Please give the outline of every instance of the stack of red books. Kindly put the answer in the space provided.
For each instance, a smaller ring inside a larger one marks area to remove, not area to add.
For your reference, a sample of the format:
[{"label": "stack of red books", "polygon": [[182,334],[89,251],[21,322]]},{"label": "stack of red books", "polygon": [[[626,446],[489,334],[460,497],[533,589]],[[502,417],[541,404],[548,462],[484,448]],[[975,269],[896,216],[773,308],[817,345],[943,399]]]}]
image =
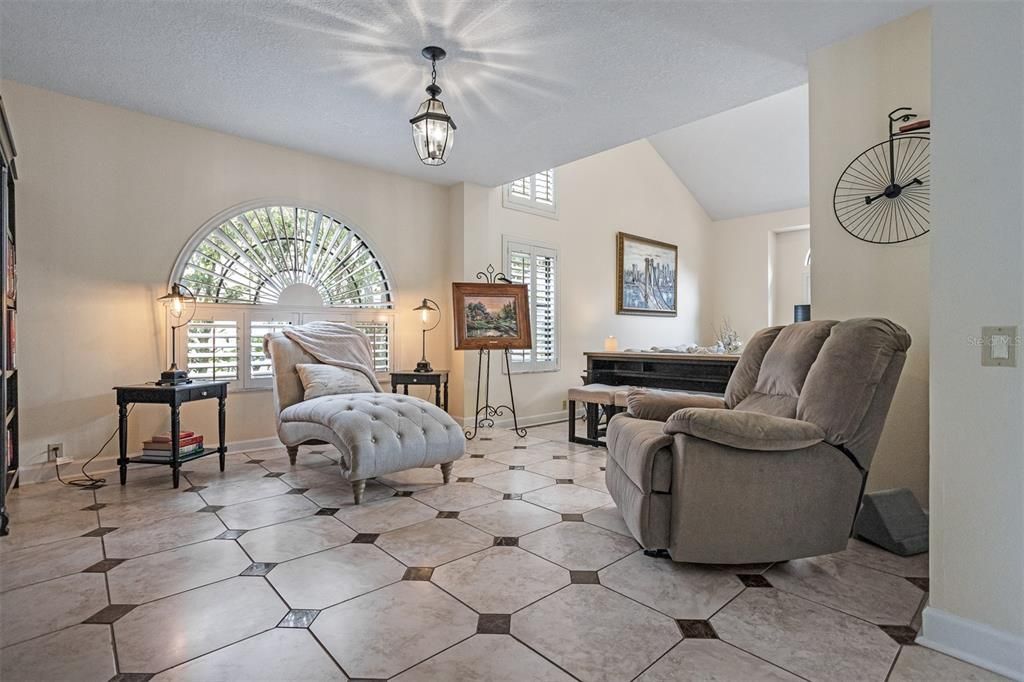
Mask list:
[{"label": "stack of red books", "polygon": [[[172,442],[170,433],[163,433],[153,436],[151,440],[143,442],[143,454],[148,457],[171,458]],[[190,431],[180,431],[179,436],[179,457],[204,450],[203,436]]]}]

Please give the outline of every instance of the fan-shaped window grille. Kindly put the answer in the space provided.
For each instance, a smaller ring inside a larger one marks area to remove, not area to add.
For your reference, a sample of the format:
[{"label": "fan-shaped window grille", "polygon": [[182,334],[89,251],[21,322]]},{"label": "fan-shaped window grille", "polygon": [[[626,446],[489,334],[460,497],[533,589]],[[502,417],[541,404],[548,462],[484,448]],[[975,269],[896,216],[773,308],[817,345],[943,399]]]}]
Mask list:
[{"label": "fan-shaped window grille", "polygon": [[209,231],[194,248],[181,269],[179,279],[192,289],[200,303],[276,304],[295,298],[285,291],[316,291],[325,306],[348,308],[388,308],[392,306],[391,290],[385,270],[369,246],[353,229],[337,219],[316,210],[287,206],[269,206],[247,210],[224,221]]}]

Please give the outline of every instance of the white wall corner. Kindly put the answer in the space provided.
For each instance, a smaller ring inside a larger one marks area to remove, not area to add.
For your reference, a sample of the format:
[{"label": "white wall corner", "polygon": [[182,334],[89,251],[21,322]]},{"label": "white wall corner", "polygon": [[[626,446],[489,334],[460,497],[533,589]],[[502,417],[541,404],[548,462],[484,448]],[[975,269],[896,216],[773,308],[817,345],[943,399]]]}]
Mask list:
[{"label": "white wall corner", "polygon": [[1024,638],[998,630],[988,625],[960,617],[946,611],[930,606],[924,609],[922,632],[916,640],[918,644],[949,655],[1015,680],[1024,681]]}]

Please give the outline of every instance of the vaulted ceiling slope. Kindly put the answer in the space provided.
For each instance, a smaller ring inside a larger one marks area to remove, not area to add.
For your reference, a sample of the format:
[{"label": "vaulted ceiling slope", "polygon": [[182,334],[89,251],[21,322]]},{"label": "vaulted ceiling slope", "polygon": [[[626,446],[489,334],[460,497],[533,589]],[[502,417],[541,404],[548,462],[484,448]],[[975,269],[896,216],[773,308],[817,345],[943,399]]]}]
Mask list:
[{"label": "vaulted ceiling slope", "polygon": [[[882,0],[822,2],[818,0],[758,2],[615,0],[558,3],[547,0],[293,0],[286,2],[241,0],[4,0],[0,5],[0,73],[5,78],[220,131],[445,184],[466,181],[493,186],[546,167],[560,165],[805,83],[807,52],[857,34],[912,11],[924,3]],[[424,167],[414,154],[408,122],[429,83],[429,64],[418,53],[428,43],[447,48],[450,57],[439,65],[439,86],[459,129],[449,163],[441,168]]]},{"label": "vaulted ceiling slope", "polygon": [[809,206],[809,133],[808,88],[804,85],[655,135],[650,138],[652,144],[714,221]]}]

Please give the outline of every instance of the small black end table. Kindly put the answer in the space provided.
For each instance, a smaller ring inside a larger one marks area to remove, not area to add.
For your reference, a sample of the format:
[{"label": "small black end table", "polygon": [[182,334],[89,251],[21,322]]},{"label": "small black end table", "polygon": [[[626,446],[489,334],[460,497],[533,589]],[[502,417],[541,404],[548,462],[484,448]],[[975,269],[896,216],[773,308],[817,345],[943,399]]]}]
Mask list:
[{"label": "small black end table", "polygon": [[[120,484],[125,485],[127,477],[127,464],[132,463],[161,464],[172,467],[173,488],[179,488],[180,466],[185,462],[214,454],[219,454],[220,471],[224,472],[226,451],[225,434],[226,430],[225,409],[228,381],[208,381],[169,386],[146,384],[115,387],[119,418],[119,452]],[[144,455],[128,458],[128,405],[134,403],[166,404],[171,408],[171,440],[172,446],[170,459],[148,457]],[[179,454],[180,408],[182,403],[213,398],[218,399],[218,448],[207,447],[200,451],[183,456]]]},{"label": "small black end table", "polygon": [[397,393],[398,385],[403,385],[405,395],[409,394],[408,385],[424,385],[435,386],[435,404],[448,412],[448,370],[434,370],[430,372],[417,372],[409,370],[390,372],[392,393]]}]

